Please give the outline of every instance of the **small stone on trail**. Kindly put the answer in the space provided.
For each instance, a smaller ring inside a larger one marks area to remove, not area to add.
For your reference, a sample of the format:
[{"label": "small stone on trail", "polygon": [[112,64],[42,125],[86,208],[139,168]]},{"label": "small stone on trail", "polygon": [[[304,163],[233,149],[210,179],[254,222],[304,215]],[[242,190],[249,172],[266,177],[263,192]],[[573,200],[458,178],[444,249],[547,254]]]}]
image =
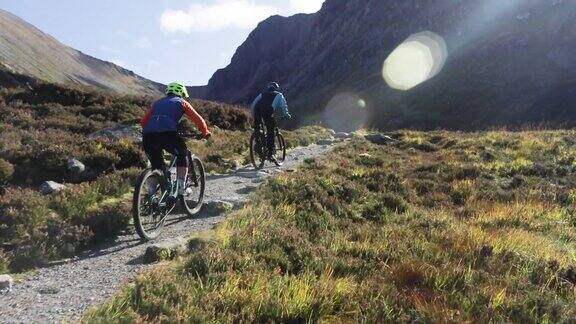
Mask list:
[{"label": "small stone on trail", "polygon": [[0,275],[0,294],[7,293],[11,291],[13,283],[13,280],[11,276],[7,275]]},{"label": "small stone on trail", "polygon": [[41,193],[46,195],[55,193],[60,191],[64,189],[66,186],[62,184],[52,181],[46,181],[40,185],[40,189]]},{"label": "small stone on trail", "polygon": [[203,211],[207,214],[211,216],[215,216],[232,211],[234,207],[233,203],[222,201],[213,201],[206,203],[203,207]]},{"label": "small stone on trail", "polygon": [[237,175],[245,178],[254,179],[265,177],[269,175],[268,173],[260,171],[251,171],[247,172],[241,172],[237,173]]},{"label": "small stone on trail", "polygon": [[50,294],[57,294],[60,292],[60,288],[52,286],[47,286],[39,289],[38,292],[43,295]]},{"label": "small stone on trail", "polygon": [[187,252],[188,248],[188,244],[187,240],[183,237],[175,237],[177,238],[170,239],[150,245],[146,250],[143,259],[144,264],[148,264],[160,261],[173,259],[177,256],[181,255]]}]

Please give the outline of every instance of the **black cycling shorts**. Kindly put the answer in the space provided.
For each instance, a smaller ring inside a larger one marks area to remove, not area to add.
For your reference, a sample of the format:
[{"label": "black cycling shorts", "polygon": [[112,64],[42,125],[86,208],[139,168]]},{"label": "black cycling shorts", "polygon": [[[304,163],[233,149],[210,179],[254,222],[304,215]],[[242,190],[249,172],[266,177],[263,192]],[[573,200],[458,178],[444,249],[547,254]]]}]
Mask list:
[{"label": "black cycling shorts", "polygon": [[163,132],[161,133],[154,133],[144,134],[143,139],[143,147],[152,165],[152,169],[163,169],[165,166],[163,155],[163,151],[169,152],[177,157],[177,167],[188,167],[188,150],[185,141],[175,132]]}]

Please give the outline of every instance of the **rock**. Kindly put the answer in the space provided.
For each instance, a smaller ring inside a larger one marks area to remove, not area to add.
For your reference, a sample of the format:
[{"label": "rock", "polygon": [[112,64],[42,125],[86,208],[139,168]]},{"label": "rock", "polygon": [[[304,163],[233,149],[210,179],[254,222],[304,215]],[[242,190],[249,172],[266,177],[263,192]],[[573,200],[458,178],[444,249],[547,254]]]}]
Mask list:
[{"label": "rock", "polygon": [[40,185],[40,191],[41,193],[46,195],[55,193],[60,191],[67,187],[66,186],[62,184],[52,181],[46,181]]},{"label": "rock", "polygon": [[202,211],[209,215],[210,216],[215,216],[229,212],[233,210],[234,206],[232,203],[223,201],[212,201],[205,204],[204,205]]},{"label": "rock", "polygon": [[370,134],[365,136],[366,139],[371,142],[375,144],[382,145],[388,145],[396,142],[396,140],[395,140],[389,136],[379,133],[373,133],[375,134]]},{"label": "rock", "polygon": [[43,295],[54,295],[59,293],[61,289],[55,286],[45,286],[38,289],[38,293],[42,294]]},{"label": "rock", "polygon": [[244,172],[238,173],[238,177],[239,176],[250,179],[257,179],[265,177],[269,175],[268,173],[260,171],[250,171],[248,172]]},{"label": "rock", "polygon": [[242,188],[236,191],[236,193],[243,195],[246,195],[251,193],[255,191],[257,188],[253,186],[249,186]]},{"label": "rock", "polygon": [[222,165],[220,165],[235,170],[237,170],[241,168],[241,165],[239,161],[238,160],[230,159],[223,159],[222,161]]},{"label": "rock", "polygon": [[7,275],[0,275],[0,294],[10,292],[12,288],[13,282],[13,280],[11,276]]},{"label": "rock", "polygon": [[338,139],[348,139],[352,137],[351,134],[344,132],[339,132],[335,134],[334,137]]},{"label": "rock", "polygon": [[188,250],[188,241],[183,237],[178,237],[170,239],[161,242],[155,243],[147,247],[142,261],[146,264],[148,264],[165,260],[171,260],[180,255],[185,254]]},{"label": "rock", "polygon": [[322,139],[317,142],[318,145],[331,145],[335,143],[337,141],[334,139]]},{"label": "rock", "polygon": [[125,125],[121,125],[116,127],[106,129],[90,134],[87,138],[104,138],[112,140],[130,139],[138,141],[142,141],[142,127],[135,125],[129,126]]},{"label": "rock", "polygon": [[76,159],[69,159],[67,163],[67,167],[68,171],[75,175],[78,175],[84,172],[86,169],[85,165],[83,163]]},{"label": "rock", "polygon": [[371,158],[372,156],[368,153],[363,153],[358,155],[360,156],[358,157],[367,158]]}]

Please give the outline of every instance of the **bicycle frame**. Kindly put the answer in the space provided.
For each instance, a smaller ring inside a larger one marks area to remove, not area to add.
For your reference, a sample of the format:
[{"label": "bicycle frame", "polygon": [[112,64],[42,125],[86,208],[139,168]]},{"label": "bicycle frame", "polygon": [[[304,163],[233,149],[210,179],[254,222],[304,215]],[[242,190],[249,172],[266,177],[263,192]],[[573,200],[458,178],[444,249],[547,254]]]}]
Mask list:
[{"label": "bicycle frame", "polygon": [[[159,205],[162,209],[164,214],[162,218],[158,223],[163,222],[166,218],[172,211],[175,207],[177,201],[179,188],[178,181],[171,181],[171,174],[170,170],[173,168],[177,168],[177,157],[174,155],[168,167],[163,170],[164,180],[166,185],[166,189],[160,199]],[[198,185],[198,181],[195,168],[192,166],[192,178],[196,187]],[[189,161],[193,161],[195,157],[189,150],[188,155]],[[169,205],[173,205],[167,211],[163,210]],[[168,201],[172,198],[172,202]]]}]

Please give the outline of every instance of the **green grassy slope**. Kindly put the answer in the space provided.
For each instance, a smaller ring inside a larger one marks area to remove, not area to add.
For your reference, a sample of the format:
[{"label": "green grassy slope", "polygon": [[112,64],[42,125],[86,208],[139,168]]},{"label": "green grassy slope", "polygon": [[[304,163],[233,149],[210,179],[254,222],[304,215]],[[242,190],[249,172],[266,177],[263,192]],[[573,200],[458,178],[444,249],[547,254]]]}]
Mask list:
[{"label": "green grassy slope", "polygon": [[305,322],[309,321],[342,322],[410,322],[414,320],[428,322],[568,322],[576,320],[576,221],[574,210],[576,199],[576,133],[572,131],[534,132],[494,132],[469,134],[441,132],[429,133],[399,132],[394,135],[401,141],[392,146],[379,146],[358,138],[324,158],[307,161],[297,173],[282,175],[270,181],[255,194],[252,202],[215,230],[191,240],[191,255],[160,266],[139,278],[114,299],[87,315],[86,322]]}]

